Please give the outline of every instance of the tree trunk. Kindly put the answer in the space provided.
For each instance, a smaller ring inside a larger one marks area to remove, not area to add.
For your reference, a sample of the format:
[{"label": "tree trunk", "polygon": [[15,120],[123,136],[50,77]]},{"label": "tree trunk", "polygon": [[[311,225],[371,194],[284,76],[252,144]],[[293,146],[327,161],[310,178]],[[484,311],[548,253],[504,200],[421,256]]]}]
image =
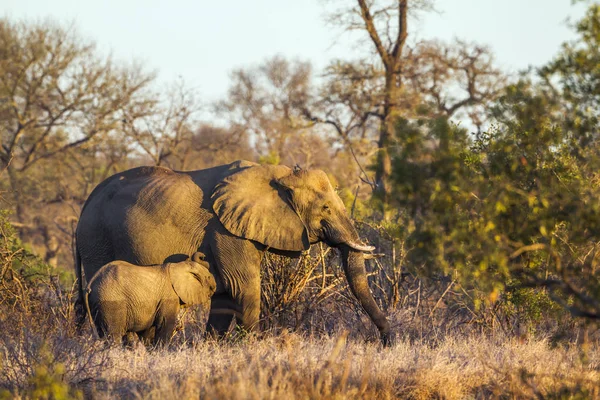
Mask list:
[{"label": "tree trunk", "polygon": [[[18,180],[17,173],[13,167],[9,165],[7,168],[7,172],[9,177],[9,181],[12,193],[11,194],[13,199],[15,210],[15,216],[18,223],[24,223],[24,218],[25,212],[23,203],[22,199],[20,195],[20,189],[18,185]],[[22,233],[19,228],[19,237]]]},{"label": "tree trunk", "polygon": [[407,20],[408,0],[398,0],[398,32],[391,52],[383,46],[379,35],[374,24],[366,3],[359,0],[365,25],[385,67],[385,79],[383,121],[380,128],[380,134],[378,144],[378,153],[376,169],[376,193],[382,201],[382,213],[383,219],[387,219],[386,206],[389,202],[391,193],[391,184],[390,180],[392,169],[390,150],[395,129],[395,123],[400,113],[398,107],[398,99],[402,86],[402,55],[407,36]]},{"label": "tree trunk", "polygon": [[382,211],[385,220],[385,205],[389,203],[391,192],[391,185],[390,180],[392,169],[392,163],[389,149],[392,143],[392,139],[395,131],[395,126],[396,120],[399,116],[399,111],[397,105],[397,99],[399,91],[401,87],[401,79],[396,72],[397,66],[391,66],[387,68],[384,101],[384,120],[380,127],[380,134],[378,144],[378,153],[376,173],[376,181],[377,185],[376,192],[382,201],[384,209]]}]

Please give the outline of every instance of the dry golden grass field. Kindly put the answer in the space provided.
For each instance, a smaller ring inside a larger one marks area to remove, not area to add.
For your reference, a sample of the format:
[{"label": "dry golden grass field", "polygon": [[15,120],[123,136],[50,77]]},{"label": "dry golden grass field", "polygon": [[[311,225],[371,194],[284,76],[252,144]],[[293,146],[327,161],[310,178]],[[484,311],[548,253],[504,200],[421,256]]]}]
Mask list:
[{"label": "dry golden grass field", "polygon": [[347,341],[344,335],[321,339],[304,338],[294,333],[260,340],[249,339],[237,344],[220,345],[210,341],[187,348],[150,352],[140,349],[134,351],[112,350],[108,352],[109,367],[101,373],[98,381],[89,383],[85,392],[107,398],[118,396],[162,399],[167,398],[274,399],[358,398],[377,399],[402,398],[425,399],[436,398],[453,399],[476,398],[596,398],[600,396],[600,353],[596,346],[583,352],[581,348],[567,346],[551,349],[547,340],[520,341],[488,338],[482,336],[460,339],[447,338],[437,345],[402,340],[390,349],[381,349],[378,345]]},{"label": "dry golden grass field", "polygon": [[419,399],[556,398],[600,398],[600,350],[597,345],[560,345],[555,347],[546,339],[521,340],[483,335],[461,338],[447,337],[434,343],[400,338],[392,348],[382,348],[377,344],[348,338],[343,332],[331,337],[311,338],[292,333],[284,333],[276,336],[266,335],[262,338],[250,337],[230,341],[200,340],[184,344],[173,344],[167,349],[148,350],[141,346],[131,350],[107,346],[90,338],[66,339],[61,343],[43,345],[34,352],[26,346],[2,352],[0,381],[5,390],[0,397],[31,398],[107,398],[181,399],[188,398],[229,399],[331,399],[353,398],[380,399],[402,398]]}]

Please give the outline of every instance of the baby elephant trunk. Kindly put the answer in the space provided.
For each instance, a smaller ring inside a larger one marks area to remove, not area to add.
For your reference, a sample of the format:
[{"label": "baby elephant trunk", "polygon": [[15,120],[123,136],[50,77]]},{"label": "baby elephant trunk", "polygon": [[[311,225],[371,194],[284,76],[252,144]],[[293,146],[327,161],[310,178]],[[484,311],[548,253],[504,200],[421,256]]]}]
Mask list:
[{"label": "baby elephant trunk", "polygon": [[209,267],[208,263],[205,262],[205,254],[201,252],[195,252],[192,256],[191,258],[192,260],[193,261],[200,264],[204,266],[208,269]]}]

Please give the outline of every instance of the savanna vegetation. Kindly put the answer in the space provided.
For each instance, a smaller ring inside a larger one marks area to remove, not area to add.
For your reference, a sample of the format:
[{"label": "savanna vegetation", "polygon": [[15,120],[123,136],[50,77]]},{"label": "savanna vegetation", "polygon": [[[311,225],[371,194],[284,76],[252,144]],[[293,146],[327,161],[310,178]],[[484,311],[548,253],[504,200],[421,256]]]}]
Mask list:
[{"label": "savanna vegetation", "polygon": [[[343,2],[327,19],[336,29],[361,31],[368,44],[362,58],[333,60],[323,71],[314,71],[310,62],[276,56],[232,71],[229,90],[222,100],[209,105],[182,80],[159,87],[155,74],[140,65],[123,63],[105,56],[73,27],[50,22],[0,20],[0,398],[79,398],[83,397],[204,398],[600,398],[600,174],[600,5],[589,1],[586,15],[572,26],[578,38],[559,47],[553,60],[512,77],[497,67],[491,49],[466,40],[410,42],[411,13],[429,12],[435,5],[432,1],[358,1]],[[258,337],[237,329],[221,341],[203,337],[203,316],[191,310],[184,312],[169,348],[157,350],[114,348],[94,339],[89,327],[78,333],[74,321],[73,236],[83,203],[96,184],[114,173],[139,165],[159,165],[181,170],[204,168],[237,160],[323,169],[335,184],[363,238],[385,256],[367,261],[370,288],[381,308],[389,314],[397,340],[390,348],[380,348],[377,333],[346,285],[336,250],[319,243],[296,260],[269,254],[263,259],[261,333]],[[215,120],[202,119],[208,109]]]}]

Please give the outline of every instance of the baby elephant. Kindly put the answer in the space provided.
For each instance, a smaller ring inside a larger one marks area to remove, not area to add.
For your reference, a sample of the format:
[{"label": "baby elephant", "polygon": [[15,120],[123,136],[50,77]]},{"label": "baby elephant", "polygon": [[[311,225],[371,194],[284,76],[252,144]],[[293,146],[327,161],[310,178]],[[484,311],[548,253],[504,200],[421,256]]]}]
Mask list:
[{"label": "baby elephant", "polygon": [[124,261],[114,261],[105,265],[92,277],[87,286],[85,301],[88,314],[100,338],[108,336],[115,340],[125,341],[125,335],[130,332],[135,333],[145,342],[149,342],[153,337],[153,344],[165,344],[173,334],[180,305],[190,305],[201,304],[208,309],[211,297],[216,289],[216,282],[209,270],[209,264],[203,260],[205,254],[197,252],[187,261],[148,266],[137,266]]}]

